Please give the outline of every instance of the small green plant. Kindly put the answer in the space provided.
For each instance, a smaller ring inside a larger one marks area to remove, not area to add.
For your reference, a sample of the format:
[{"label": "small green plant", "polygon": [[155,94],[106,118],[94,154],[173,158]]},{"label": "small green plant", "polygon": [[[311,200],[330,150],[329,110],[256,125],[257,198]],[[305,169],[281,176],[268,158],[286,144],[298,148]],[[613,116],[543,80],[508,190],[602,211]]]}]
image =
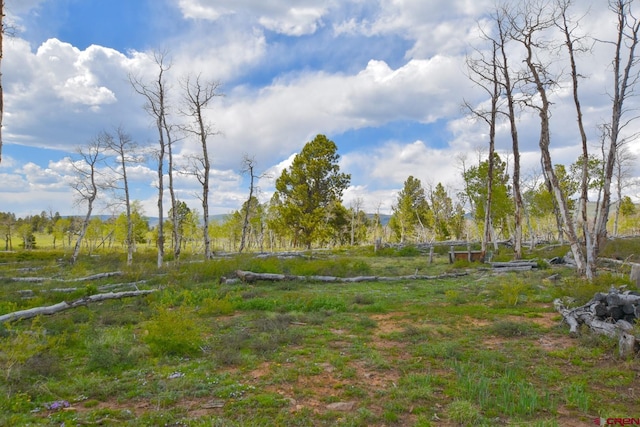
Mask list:
[{"label": "small green plant", "polygon": [[105,330],[98,332],[97,336],[90,336],[87,345],[88,358],[87,363],[87,369],[90,371],[98,370],[106,372],[117,372],[123,369],[129,368],[134,366],[137,360],[137,354],[133,349],[132,334],[120,329],[114,330]]},{"label": "small green plant", "polygon": [[500,283],[495,290],[497,299],[498,302],[506,306],[515,306],[526,299],[526,292],[529,286],[523,280],[516,278],[510,278],[510,280]]},{"label": "small green plant", "polygon": [[214,298],[208,297],[203,300],[199,309],[199,314],[204,316],[209,315],[228,315],[233,313],[235,309],[235,304],[230,300],[228,296],[223,297],[225,298]]},{"label": "small green plant", "polygon": [[592,398],[588,392],[585,384],[579,383],[572,383],[563,389],[563,394],[565,403],[569,406],[577,408],[586,414],[591,408],[591,404]]},{"label": "small green plant", "polygon": [[450,289],[445,291],[445,299],[447,302],[455,305],[462,304],[466,302],[464,298],[461,294],[460,291]]},{"label": "small green plant", "polygon": [[364,305],[369,305],[374,304],[375,300],[373,296],[372,295],[364,294],[357,294],[353,296],[353,301],[355,304]]},{"label": "small green plant", "polygon": [[458,399],[453,401],[446,406],[446,411],[447,415],[451,420],[459,425],[468,426],[477,425],[483,417],[477,405],[467,400]]},{"label": "small green plant", "polygon": [[149,346],[152,353],[156,355],[173,355],[184,356],[193,355],[199,353],[204,342],[203,337],[203,329],[200,322],[194,314],[193,310],[185,307],[171,308],[160,306],[156,313],[148,323],[144,340]]},{"label": "small green plant", "polygon": [[48,337],[45,330],[40,324],[40,320],[37,317],[32,323],[31,330],[20,330],[7,327],[8,336],[0,338],[0,367],[2,368],[5,383],[9,384],[19,383],[21,379],[20,371],[29,360],[40,354],[56,342],[55,338]]}]

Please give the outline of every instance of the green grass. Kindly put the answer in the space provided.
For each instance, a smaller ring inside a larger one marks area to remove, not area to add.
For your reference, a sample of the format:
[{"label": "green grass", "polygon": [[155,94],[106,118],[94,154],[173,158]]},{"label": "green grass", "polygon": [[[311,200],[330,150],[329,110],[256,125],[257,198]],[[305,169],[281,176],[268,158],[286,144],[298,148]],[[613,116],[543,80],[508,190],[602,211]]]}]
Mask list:
[{"label": "green grass", "polygon": [[[494,276],[475,265],[449,265],[444,254],[436,254],[434,265],[410,247],[401,251],[323,253],[296,259],[261,258],[245,255],[203,262],[188,258],[157,270],[153,252],[140,252],[133,267],[125,267],[123,254],[98,253],[70,267],[61,251],[0,253],[0,313],[57,303],[95,293],[100,286],[146,280],[137,287],[162,289],[146,297],[109,301],[0,327],[0,425],[109,425],[138,426],[347,425],[360,426],[405,425],[428,426],[443,422],[448,425],[495,425],[496,420],[509,425],[554,426],[614,413],[635,416],[637,360],[618,360],[615,341],[587,333],[578,339],[569,338],[566,326],[560,326],[551,304],[553,298],[570,295],[580,302],[622,280],[618,275],[602,275],[592,283],[584,282],[563,269]],[[330,283],[303,281],[220,284],[220,277],[231,277],[236,269],[297,275],[376,276],[438,275],[464,268],[469,275],[443,279]],[[57,282],[115,270],[123,271],[121,276],[83,282]],[[353,410],[344,412],[326,409],[333,402],[355,402]],[[17,276],[49,277],[38,283],[12,281]],[[562,280],[545,280],[557,271]],[[55,409],[65,401],[71,409]],[[63,287],[78,289],[61,293]]]}]

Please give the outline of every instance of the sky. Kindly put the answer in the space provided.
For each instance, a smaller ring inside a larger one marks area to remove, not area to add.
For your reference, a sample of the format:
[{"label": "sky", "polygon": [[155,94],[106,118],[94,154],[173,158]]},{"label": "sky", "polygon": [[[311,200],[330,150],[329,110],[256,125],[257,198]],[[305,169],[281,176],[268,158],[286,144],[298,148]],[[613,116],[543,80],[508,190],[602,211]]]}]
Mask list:
[{"label": "sky", "polygon": [[[488,151],[487,126],[466,114],[463,103],[481,107],[486,101],[485,92],[470,81],[465,59],[484,47],[479,33],[496,5],[493,0],[302,0],[291,2],[264,0],[5,0],[6,20],[15,30],[12,38],[5,37],[1,76],[4,89],[3,150],[0,166],[0,212],[13,212],[19,217],[47,212],[81,216],[87,210],[71,190],[78,147],[84,147],[101,132],[123,128],[140,146],[153,147],[158,143],[153,121],[144,108],[144,99],[131,88],[129,75],[149,82],[158,75],[153,52],[164,52],[172,63],[167,75],[171,121],[180,125],[180,82],[190,76],[220,84],[220,94],[206,111],[206,119],[218,133],[208,141],[212,164],[210,202],[210,214],[225,214],[239,209],[248,196],[249,177],[242,173],[242,157],[254,159],[261,201],[267,201],[274,192],[274,181],[299,151],[318,134],[324,134],[337,144],[341,171],[351,175],[351,184],[344,194],[342,203],[372,212],[390,213],[399,191],[410,174],[419,179],[427,190],[442,182],[453,197],[462,187],[461,168],[472,166]],[[609,120],[612,46],[594,41],[592,54],[580,56],[582,101],[590,140],[595,148],[599,142],[598,125]],[[569,85],[560,83],[552,98],[552,156],[555,162],[567,165],[576,161],[580,148]],[[602,0],[585,0],[574,6],[574,14],[581,17],[580,31],[598,40],[611,40],[615,31],[615,18]],[[523,179],[540,176],[539,124],[534,114],[522,112],[519,123]],[[147,216],[157,216],[157,168],[151,160],[129,169],[132,197],[140,201]],[[176,177],[177,197],[201,212],[198,182],[191,176],[179,173]],[[173,149],[178,166],[198,151],[198,142],[183,137]],[[497,148],[504,158],[511,156],[508,126],[503,124],[498,129]],[[113,196],[104,193],[97,213],[110,214],[123,208],[111,208]],[[640,143],[627,143],[631,154],[640,155]],[[640,176],[638,161],[631,164],[632,176]],[[520,62],[517,51],[513,51],[514,63]],[[558,71],[567,65],[555,61]]]}]

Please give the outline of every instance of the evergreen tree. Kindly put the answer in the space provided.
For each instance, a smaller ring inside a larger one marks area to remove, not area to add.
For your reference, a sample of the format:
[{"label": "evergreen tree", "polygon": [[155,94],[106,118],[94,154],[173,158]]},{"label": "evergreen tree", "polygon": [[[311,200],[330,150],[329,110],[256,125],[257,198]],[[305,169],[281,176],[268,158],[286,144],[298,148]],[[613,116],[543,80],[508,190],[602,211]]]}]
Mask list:
[{"label": "evergreen tree", "polygon": [[396,205],[392,207],[393,213],[389,224],[399,241],[402,243],[408,240],[421,240],[420,237],[424,238],[426,231],[432,227],[433,223],[433,213],[428,204],[425,193],[420,180],[410,175],[405,182],[403,189],[399,192]]},{"label": "evergreen tree", "polygon": [[293,233],[294,245],[302,245],[310,248],[313,242],[323,235],[327,226],[326,218],[329,210],[335,202],[341,200],[342,194],[350,182],[350,175],[339,172],[337,145],[323,135],[317,135],[312,141],[307,143],[300,153],[296,155],[291,166],[284,170],[276,182],[276,192],[273,199],[279,202],[274,204],[281,219]]}]

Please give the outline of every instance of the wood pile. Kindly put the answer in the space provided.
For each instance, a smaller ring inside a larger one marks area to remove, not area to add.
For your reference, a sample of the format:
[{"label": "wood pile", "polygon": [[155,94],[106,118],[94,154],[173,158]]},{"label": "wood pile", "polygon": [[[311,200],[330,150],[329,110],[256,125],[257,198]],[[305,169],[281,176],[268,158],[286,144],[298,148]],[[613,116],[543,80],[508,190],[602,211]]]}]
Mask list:
[{"label": "wood pile", "polygon": [[561,314],[570,328],[570,335],[577,336],[581,325],[587,325],[593,332],[619,339],[619,352],[622,357],[633,355],[640,349],[640,337],[636,337],[633,333],[634,324],[640,316],[640,293],[612,287],[608,293],[596,293],[592,299],[582,306],[571,309],[567,308],[560,299],[554,301],[555,308]]},{"label": "wood pile", "polygon": [[513,271],[526,271],[531,270],[538,267],[538,263],[536,261],[516,260],[518,261],[502,262],[491,262],[490,264],[493,270],[502,272]]}]

